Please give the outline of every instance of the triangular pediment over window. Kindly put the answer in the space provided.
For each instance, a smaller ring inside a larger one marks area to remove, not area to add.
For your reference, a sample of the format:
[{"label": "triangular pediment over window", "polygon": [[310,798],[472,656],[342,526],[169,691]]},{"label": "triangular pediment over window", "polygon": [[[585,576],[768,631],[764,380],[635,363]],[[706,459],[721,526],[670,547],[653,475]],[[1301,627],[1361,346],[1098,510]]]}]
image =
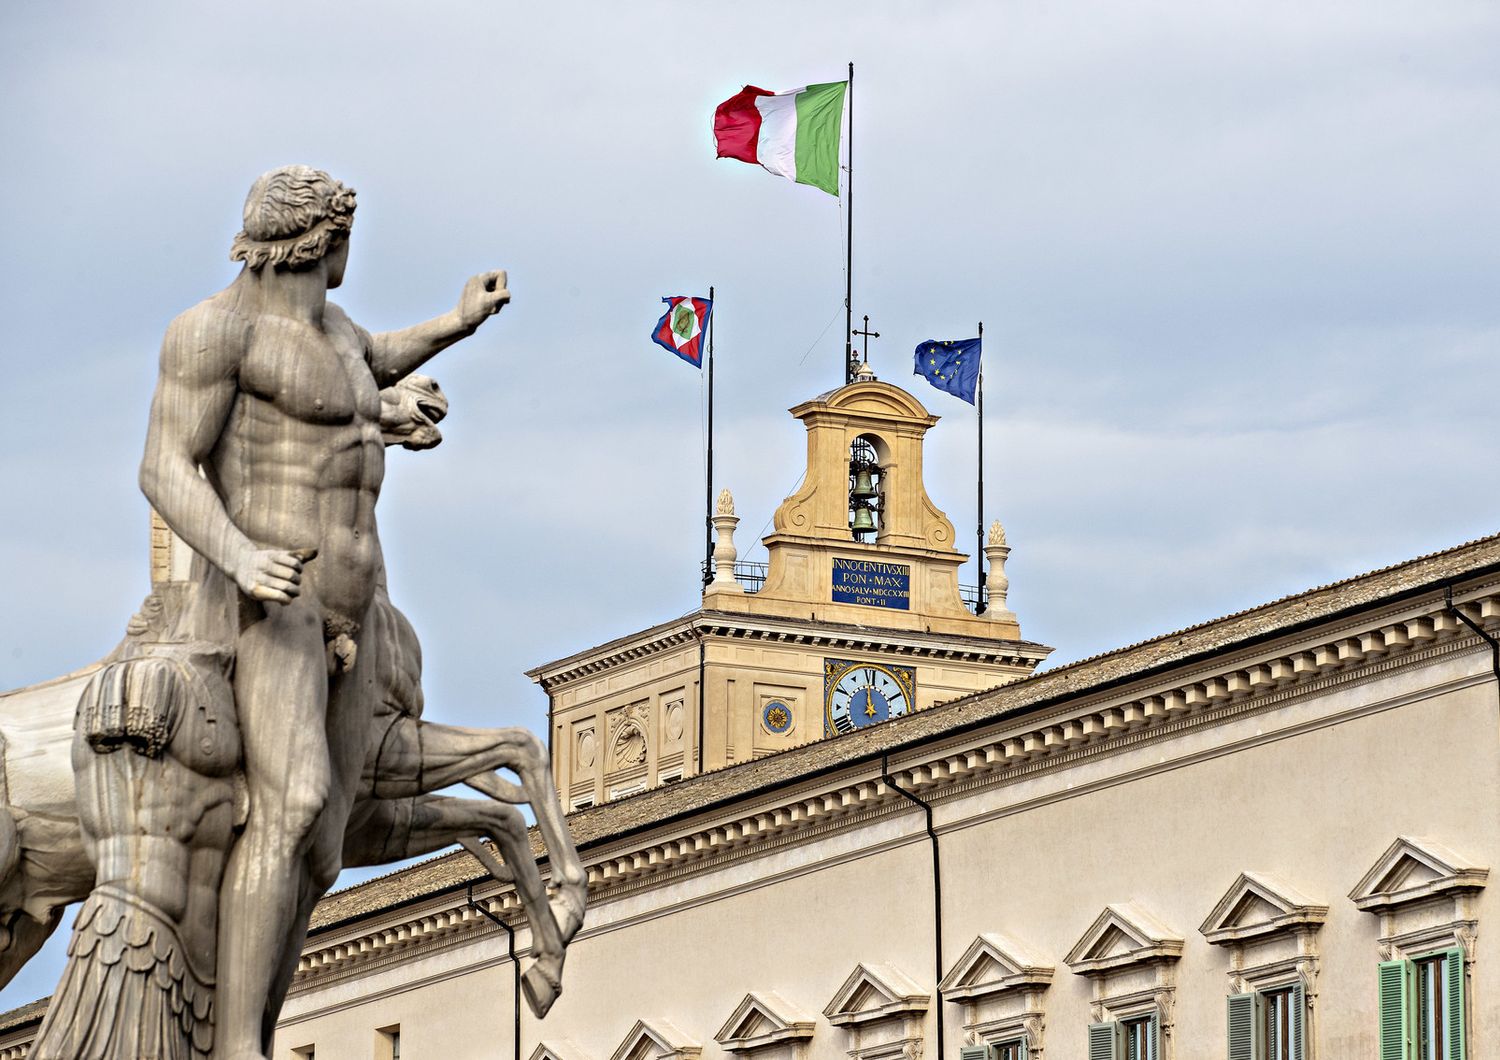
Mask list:
[{"label": "triangular pediment over window", "polygon": [[1266,873],[1244,872],[1218,902],[1199,930],[1211,944],[1221,945],[1267,937],[1301,927],[1321,924],[1326,918],[1328,906],[1316,902],[1278,877]]},{"label": "triangular pediment over window", "polygon": [[1396,840],[1359,882],[1349,896],[1360,910],[1375,912],[1463,890],[1475,890],[1485,886],[1489,869],[1479,867],[1446,846],[1431,840],[1402,836]]},{"label": "triangular pediment over window", "polygon": [[611,1060],[695,1060],[701,1052],[701,1045],[691,1039],[671,1023],[663,1019],[637,1020],[637,1021],[612,1055]]},{"label": "triangular pediment over window", "polygon": [[997,932],[980,934],[970,945],[941,982],[941,992],[944,999],[953,1002],[971,1001],[977,998],[999,994],[1027,985],[1050,983],[1055,969],[1042,956],[1011,937]]},{"label": "triangular pediment over window", "polygon": [[859,964],[823,1011],[827,1019],[836,1026],[845,1026],[883,1020],[926,1011],[931,996],[904,974],[886,964]]},{"label": "triangular pediment over window", "polygon": [[715,1040],[728,1052],[747,1052],[778,1043],[810,1038],[814,1034],[815,1021],[813,1016],[800,1010],[773,992],[747,994],[715,1036]]},{"label": "triangular pediment over window", "polygon": [[589,1060],[588,1056],[572,1042],[566,1039],[540,1042],[529,1056],[528,1060]]},{"label": "triangular pediment over window", "polygon": [[1130,966],[1155,961],[1174,960],[1181,956],[1183,940],[1161,921],[1133,903],[1106,906],[1064,960],[1076,974],[1095,975]]}]

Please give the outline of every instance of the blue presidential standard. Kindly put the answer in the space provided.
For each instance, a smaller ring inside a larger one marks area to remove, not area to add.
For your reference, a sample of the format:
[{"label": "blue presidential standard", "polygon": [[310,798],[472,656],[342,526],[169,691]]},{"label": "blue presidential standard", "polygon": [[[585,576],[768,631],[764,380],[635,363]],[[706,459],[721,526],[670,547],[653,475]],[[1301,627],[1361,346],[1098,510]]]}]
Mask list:
[{"label": "blue presidential standard", "polygon": [[849,660],[825,659],[825,735],[843,734],[908,713],[914,700],[915,674],[912,668],[898,665]]}]

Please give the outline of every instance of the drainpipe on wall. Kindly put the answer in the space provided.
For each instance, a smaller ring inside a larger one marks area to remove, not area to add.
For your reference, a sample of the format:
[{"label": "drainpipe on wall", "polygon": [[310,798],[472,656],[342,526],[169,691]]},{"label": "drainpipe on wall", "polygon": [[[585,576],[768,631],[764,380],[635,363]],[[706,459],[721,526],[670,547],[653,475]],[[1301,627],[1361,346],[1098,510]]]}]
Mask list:
[{"label": "drainpipe on wall", "polygon": [[936,1012],[936,1060],[946,1060],[943,997],[941,986],[943,975],[942,933],[941,867],[938,837],[933,826],[933,816],[931,806],[912,793],[900,787],[888,771],[888,755],[883,752],[881,763],[881,779],[888,786],[924,811],[926,828],[932,854],[934,914],[933,918]]},{"label": "drainpipe on wall", "polygon": [[[547,697],[547,714],[546,745],[548,753],[549,763],[556,761],[554,740],[555,710],[554,696],[550,688],[545,684],[541,685]],[[570,777],[570,782],[574,779]]]},{"label": "drainpipe on wall", "polygon": [[705,711],[706,646],[703,631],[695,625],[694,632],[698,641],[699,652],[698,669],[698,709],[697,732],[697,775],[704,773]]},{"label": "drainpipe on wall", "polygon": [[508,954],[513,972],[513,1011],[514,1017],[513,1040],[513,1060],[521,1060],[521,974],[515,948],[515,930],[506,922],[475,902],[473,895],[474,884],[471,880],[468,885],[468,906],[498,926],[506,932],[508,940]]},{"label": "drainpipe on wall", "polygon": [[1500,699],[1500,643],[1453,603],[1452,587],[1450,583],[1445,588],[1445,607],[1488,644],[1491,651],[1492,670],[1496,679],[1497,699]]}]

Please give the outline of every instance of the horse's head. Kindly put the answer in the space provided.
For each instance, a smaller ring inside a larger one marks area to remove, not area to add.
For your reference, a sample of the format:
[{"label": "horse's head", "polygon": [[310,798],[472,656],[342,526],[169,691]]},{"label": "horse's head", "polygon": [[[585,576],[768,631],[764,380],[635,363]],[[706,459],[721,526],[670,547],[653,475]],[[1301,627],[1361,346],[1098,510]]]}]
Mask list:
[{"label": "horse's head", "polygon": [[448,401],[433,378],[422,375],[412,374],[380,392],[381,400],[380,428],[385,445],[400,445],[413,450],[431,449],[441,442],[442,436],[436,425],[448,413]]}]

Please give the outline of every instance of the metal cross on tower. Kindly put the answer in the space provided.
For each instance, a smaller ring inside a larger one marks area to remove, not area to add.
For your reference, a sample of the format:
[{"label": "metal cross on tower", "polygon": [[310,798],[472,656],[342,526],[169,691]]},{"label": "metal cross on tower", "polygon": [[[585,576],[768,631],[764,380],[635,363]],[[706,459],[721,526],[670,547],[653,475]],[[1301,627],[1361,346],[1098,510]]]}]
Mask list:
[{"label": "metal cross on tower", "polygon": [[[854,329],[851,334],[864,337],[862,362],[868,365],[868,348],[869,338],[880,338],[880,333],[869,330],[869,318],[866,314],[863,318],[864,330]],[[859,365],[851,363],[849,370],[850,376],[849,381],[852,381],[858,370]]]}]

